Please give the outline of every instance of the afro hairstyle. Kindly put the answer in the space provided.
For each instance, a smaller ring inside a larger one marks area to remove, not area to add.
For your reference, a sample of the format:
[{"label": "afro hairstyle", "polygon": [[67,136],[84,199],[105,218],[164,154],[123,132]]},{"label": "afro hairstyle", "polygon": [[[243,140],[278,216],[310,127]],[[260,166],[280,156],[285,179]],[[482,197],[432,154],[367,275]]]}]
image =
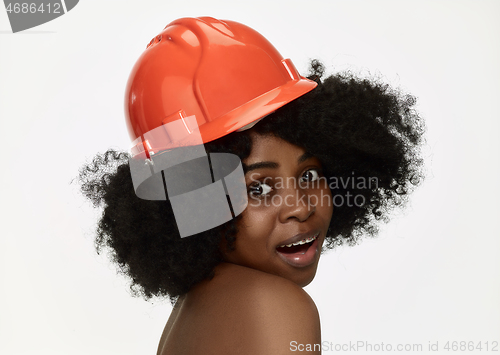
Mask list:
[{"label": "afro hairstyle", "polygon": [[[361,79],[349,73],[334,74],[323,80],[324,66],[313,59],[309,78],[319,83],[317,88],[282,107],[247,131],[233,133],[205,145],[206,153],[223,152],[236,154],[243,160],[248,157],[252,148],[251,132],[263,135],[273,135],[300,147],[320,160],[324,175],[331,182],[355,177],[368,177],[377,182],[374,186],[360,188],[354,184],[331,184],[332,196],[337,201],[356,195],[363,203],[334,205],[334,210],[324,248],[331,248],[346,243],[353,246],[362,235],[376,235],[378,221],[387,221],[390,209],[405,204],[408,195],[422,180],[423,164],[420,151],[425,126],[414,108],[416,101],[414,97],[400,92],[374,79]],[[168,297],[173,302],[177,297],[186,293],[196,284],[214,275],[214,269],[223,259],[221,249],[223,239],[230,252],[237,237],[239,216],[220,226],[187,238],[180,238],[170,201],[152,201],[139,199],[134,191],[129,164],[129,153],[108,149],[80,169],[79,179],[82,193],[97,207],[102,207],[102,214],[97,225],[95,244],[98,252],[107,249],[121,272],[130,278],[132,293],[148,299],[152,297]]]}]

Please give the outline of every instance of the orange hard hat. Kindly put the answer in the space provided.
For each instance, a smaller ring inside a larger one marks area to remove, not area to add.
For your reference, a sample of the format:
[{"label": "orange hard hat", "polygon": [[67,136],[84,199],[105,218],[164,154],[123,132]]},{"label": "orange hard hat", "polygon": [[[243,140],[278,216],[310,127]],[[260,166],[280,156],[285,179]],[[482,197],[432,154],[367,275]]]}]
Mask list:
[{"label": "orange hard hat", "polygon": [[[289,59],[284,59],[271,43],[255,30],[234,21],[223,21],[208,17],[182,18],[169,23],[149,44],[134,66],[127,83],[125,103],[126,118],[130,136],[133,141],[132,154],[149,156],[167,149],[197,144],[209,142],[235,131],[247,128],[263,117],[314,88],[318,84],[301,76]],[[190,139],[194,130],[198,133],[196,139]],[[152,131],[157,133],[147,138],[147,134]]]}]

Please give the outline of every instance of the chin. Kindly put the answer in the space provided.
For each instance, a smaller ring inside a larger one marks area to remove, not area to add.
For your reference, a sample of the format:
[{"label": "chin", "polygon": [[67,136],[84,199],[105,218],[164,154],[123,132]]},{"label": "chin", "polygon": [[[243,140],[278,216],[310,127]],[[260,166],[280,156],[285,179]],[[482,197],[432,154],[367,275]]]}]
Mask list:
[{"label": "chin", "polygon": [[311,269],[307,270],[308,271],[304,270],[297,271],[289,277],[285,277],[296,284],[301,287],[304,287],[310,284],[314,279],[316,275],[317,267],[317,263],[310,265]]},{"label": "chin", "polygon": [[299,286],[303,288],[304,287],[305,287],[311,283],[313,281],[314,277],[313,275],[313,277],[303,282],[298,283]]}]

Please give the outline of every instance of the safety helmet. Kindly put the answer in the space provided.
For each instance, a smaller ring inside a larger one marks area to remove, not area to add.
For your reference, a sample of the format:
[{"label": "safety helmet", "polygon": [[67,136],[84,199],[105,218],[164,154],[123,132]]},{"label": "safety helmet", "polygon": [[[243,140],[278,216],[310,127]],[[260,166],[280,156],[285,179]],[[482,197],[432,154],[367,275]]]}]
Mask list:
[{"label": "safety helmet", "polygon": [[[313,89],[318,84],[301,76],[289,58],[285,60],[272,44],[256,31],[242,24],[232,21],[223,21],[208,17],[182,18],[169,23],[163,31],[151,40],[133,68],[126,87],[125,110],[128,129],[133,142],[132,155],[146,157],[168,149],[197,144],[206,143],[238,130],[245,129],[282,106]],[[193,132],[200,130],[195,140],[191,138]],[[147,132],[156,131],[147,139]]]}]

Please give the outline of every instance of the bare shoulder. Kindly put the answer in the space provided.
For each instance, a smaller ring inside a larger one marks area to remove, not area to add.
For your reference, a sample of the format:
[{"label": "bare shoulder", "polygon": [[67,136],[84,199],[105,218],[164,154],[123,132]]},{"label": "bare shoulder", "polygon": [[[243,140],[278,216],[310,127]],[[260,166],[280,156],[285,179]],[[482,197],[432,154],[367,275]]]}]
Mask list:
[{"label": "bare shoulder", "polygon": [[[272,318],[280,321],[285,319],[296,320],[301,317],[319,321],[319,317],[315,303],[312,299],[301,287],[290,281],[284,278],[252,269],[236,265],[231,265],[231,269],[227,276],[228,280],[224,280],[226,294],[230,297],[233,304],[243,311],[251,310],[251,314],[260,314],[266,318]],[[279,319],[271,317],[278,312],[283,313]],[[248,304],[254,307],[242,307]]]},{"label": "bare shoulder", "polygon": [[225,264],[218,268],[212,285],[217,292],[217,300],[211,303],[218,309],[213,313],[224,314],[220,331],[233,335],[225,339],[226,343],[232,344],[234,353],[249,354],[263,353],[282,354],[289,354],[294,344],[320,344],[321,340],[319,315],[315,303],[311,298],[301,287],[286,279],[256,270],[231,264]]}]

